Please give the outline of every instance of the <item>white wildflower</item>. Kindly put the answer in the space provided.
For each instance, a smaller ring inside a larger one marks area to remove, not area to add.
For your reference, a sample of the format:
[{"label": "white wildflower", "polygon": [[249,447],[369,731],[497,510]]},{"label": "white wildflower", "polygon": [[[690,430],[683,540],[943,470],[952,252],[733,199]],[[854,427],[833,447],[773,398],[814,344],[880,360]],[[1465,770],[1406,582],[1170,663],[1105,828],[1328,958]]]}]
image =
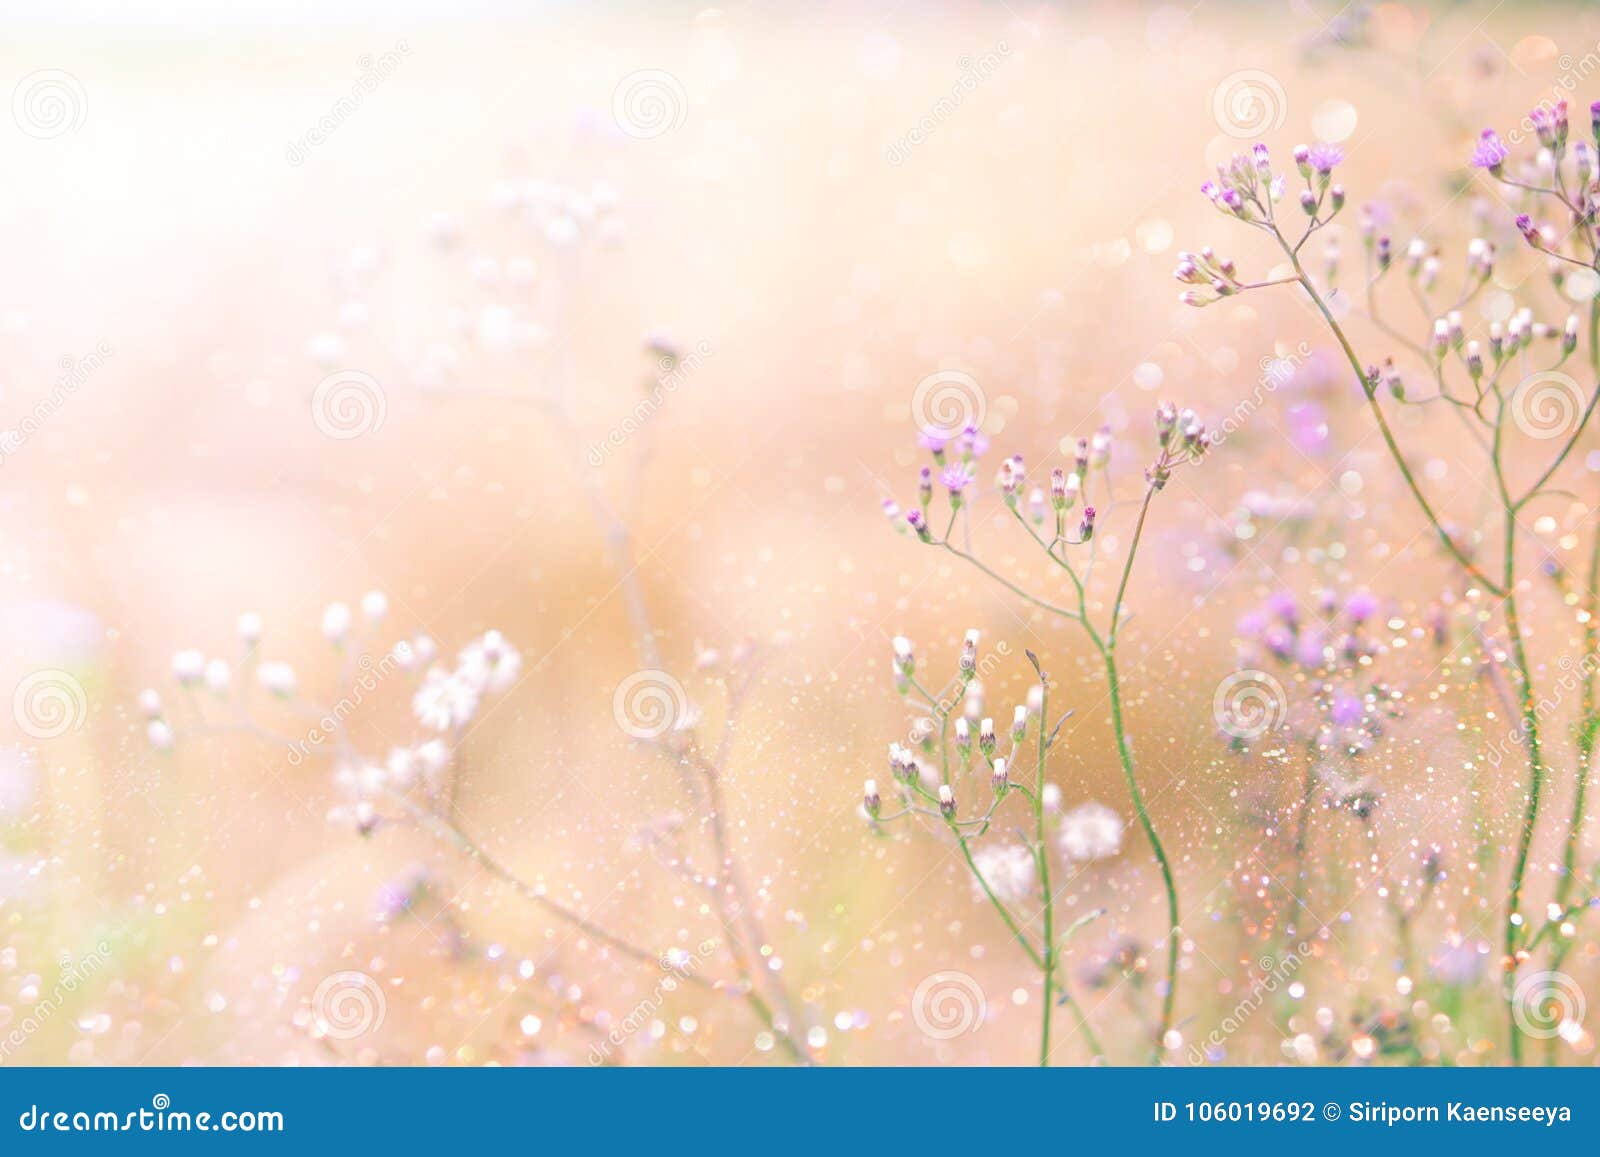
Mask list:
[{"label": "white wildflower", "polygon": [[[979,848],[972,856],[978,870],[1000,900],[1008,904],[1018,902],[1032,895],[1037,885],[1036,864],[1032,851],[1020,844],[998,844]],[[987,898],[975,877],[972,883],[974,899],[983,900]]]},{"label": "white wildflower", "polygon": [[412,704],[413,712],[420,723],[431,730],[442,732],[463,726],[472,719],[478,707],[480,695],[477,686],[457,672],[448,672],[435,666],[429,670],[422,685],[413,696]]},{"label": "white wildflower", "polygon": [[505,691],[516,682],[522,667],[522,656],[507,642],[499,631],[491,630],[465,648],[458,657],[458,677],[469,683],[479,695],[485,692],[496,693]]},{"label": "white wildflower", "polygon": [[284,697],[292,696],[296,690],[297,682],[293,668],[285,662],[269,662],[261,664],[257,673],[260,684],[271,693]]},{"label": "white wildflower", "polygon": [[1115,855],[1120,849],[1124,826],[1121,817],[1109,807],[1096,802],[1088,802],[1062,815],[1059,839],[1061,850],[1070,861],[1091,861]]},{"label": "white wildflower", "polygon": [[204,655],[197,650],[184,650],[173,655],[171,666],[173,677],[182,685],[191,686],[199,682],[203,677],[205,665]]}]

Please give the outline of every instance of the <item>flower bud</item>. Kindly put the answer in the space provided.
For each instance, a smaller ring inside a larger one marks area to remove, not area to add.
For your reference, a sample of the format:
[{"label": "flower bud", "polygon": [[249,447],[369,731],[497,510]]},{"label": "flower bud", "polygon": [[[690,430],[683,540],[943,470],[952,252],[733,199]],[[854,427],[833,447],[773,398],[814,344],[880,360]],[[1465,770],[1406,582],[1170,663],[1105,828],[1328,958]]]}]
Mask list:
[{"label": "flower bud", "polygon": [[1093,435],[1090,444],[1090,465],[1097,467],[1104,467],[1108,464],[1112,441],[1112,435],[1109,427],[1103,427]]},{"label": "flower bud", "polygon": [[381,591],[377,590],[370,590],[361,599],[361,610],[364,618],[369,625],[377,625],[386,617],[389,607],[388,597]]},{"label": "flower bud", "polygon": [[333,603],[326,608],[322,618],[321,629],[324,636],[329,642],[339,646],[344,642],[348,634],[352,620],[352,615],[348,606],[342,603]]},{"label": "flower bud", "polygon": [[1083,517],[1079,530],[1079,536],[1080,542],[1088,542],[1092,537],[1094,530],[1096,511],[1094,507],[1088,506],[1084,508]]},{"label": "flower bud", "polygon": [[869,816],[876,819],[881,812],[881,799],[879,795],[876,780],[868,778],[864,783],[864,806]]},{"label": "flower bud", "polygon": [[956,811],[956,806],[952,790],[949,785],[940,785],[938,792],[940,812],[947,818],[954,818]]},{"label": "flower bud", "polygon": [[1015,706],[1011,731],[1011,736],[1014,743],[1021,743],[1025,737],[1028,714],[1028,710],[1026,706],[1019,704]]},{"label": "flower bud", "polygon": [[979,731],[979,748],[987,756],[992,755],[997,745],[997,739],[993,719],[987,716],[981,720]]},{"label": "flower bud", "polygon": [[979,638],[979,633],[975,628],[966,632],[962,650],[959,660],[959,668],[963,679],[971,679],[976,672],[977,649]]},{"label": "flower bud", "polygon": [[993,763],[992,770],[992,786],[996,793],[1003,792],[1007,784],[1007,767],[1005,758],[996,758]]},{"label": "flower bud", "polygon": [[173,677],[182,685],[189,686],[197,684],[203,677],[205,662],[203,655],[198,650],[186,650],[174,654],[171,664]]},{"label": "flower bud", "polygon": [[913,646],[908,637],[896,635],[892,640],[893,654],[893,659],[897,672],[908,677],[914,672],[915,664]]}]

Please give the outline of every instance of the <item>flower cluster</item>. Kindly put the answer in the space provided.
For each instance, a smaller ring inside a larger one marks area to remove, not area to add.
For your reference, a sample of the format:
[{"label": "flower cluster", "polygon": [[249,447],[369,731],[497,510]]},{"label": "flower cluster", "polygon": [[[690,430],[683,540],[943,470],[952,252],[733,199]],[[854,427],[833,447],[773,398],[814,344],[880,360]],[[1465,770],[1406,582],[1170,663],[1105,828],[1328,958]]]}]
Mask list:
[{"label": "flower cluster", "polygon": [[[1380,609],[1376,597],[1363,590],[1343,596],[1330,588],[1317,593],[1314,607],[1306,608],[1287,590],[1274,593],[1263,606],[1245,616],[1238,625],[1238,656],[1241,667],[1253,668],[1268,661],[1289,676],[1295,692],[1285,694],[1281,710],[1289,744],[1304,751],[1320,781],[1327,785],[1336,803],[1345,804],[1364,819],[1379,792],[1369,780],[1354,775],[1355,760],[1372,748],[1399,710],[1402,692],[1377,679],[1374,668],[1386,650],[1371,624]],[[1230,741],[1237,749],[1244,746],[1236,732]],[[1308,689],[1309,698],[1296,693]]]},{"label": "flower cluster", "polygon": [[[1487,203],[1473,218],[1460,289],[1435,296],[1444,266],[1434,245],[1419,237],[1406,246],[1402,263],[1380,225],[1395,215],[1377,203],[1361,214],[1367,274],[1355,307],[1338,308],[1333,296],[1338,254],[1330,254],[1324,279],[1311,276],[1301,255],[1306,242],[1339,212],[1345,195],[1331,180],[1336,151],[1296,150],[1309,223],[1294,237],[1273,214],[1267,154],[1259,146],[1248,169],[1237,161],[1203,191],[1221,211],[1272,237],[1290,273],[1252,284],[1229,269],[1229,293],[1290,284],[1306,295],[1342,353],[1400,482],[1467,586],[1467,607],[1490,601],[1504,624],[1496,632],[1489,612],[1475,609],[1472,635],[1488,682],[1517,721],[1511,740],[1527,758],[1527,775],[1515,777],[1506,812],[1519,818],[1509,861],[1500,948],[1510,1061],[1520,1063],[1529,1033],[1516,972],[1548,940],[1551,967],[1558,969],[1573,941],[1569,914],[1583,908],[1574,898],[1588,793],[1582,787],[1572,794],[1562,857],[1541,927],[1529,919],[1529,870],[1552,769],[1567,759],[1544,717],[1550,700],[1541,693],[1549,662],[1530,654],[1539,632],[1527,630],[1519,602],[1534,595],[1522,572],[1521,539],[1544,548],[1538,527],[1555,519],[1528,517],[1530,503],[1574,496],[1562,483],[1600,401],[1600,355],[1593,304],[1600,281],[1600,101],[1591,106],[1591,141],[1573,141],[1565,101],[1536,107],[1524,121],[1540,147],[1520,162],[1493,128],[1482,132],[1468,160],[1499,185],[1514,219],[1493,223]],[[1504,539],[1465,528],[1444,515],[1400,442],[1405,431],[1390,419],[1393,406],[1434,404],[1467,425],[1505,530]],[[1330,692],[1314,746],[1351,756],[1363,750],[1386,696]],[[1567,314],[1563,323],[1541,321],[1533,301],[1544,287],[1534,278],[1509,279],[1498,270],[1493,228],[1503,237],[1518,235],[1543,261],[1554,307]],[[1406,271],[1408,303],[1420,306],[1428,328],[1415,337],[1386,315],[1380,291],[1398,265]],[[1600,688],[1589,670],[1583,674],[1574,754],[1581,767],[1600,728]],[[1282,621],[1262,628],[1262,643],[1289,662],[1303,649],[1323,657],[1348,646],[1301,639]],[[1569,591],[1568,605],[1581,604],[1587,650],[1598,643],[1591,624],[1600,612],[1600,541],[1596,537],[1586,592]],[[1365,819],[1378,800],[1370,786],[1357,779],[1336,800]],[[1527,469],[1512,463],[1508,447],[1548,446]],[[1393,343],[1381,359],[1363,360],[1356,348],[1365,339]],[[1398,363],[1412,361],[1430,386],[1423,392],[1410,388]],[[1435,640],[1448,638],[1448,618],[1438,606],[1427,613]],[[1591,304],[1589,326],[1567,309],[1572,300]],[[1373,337],[1347,328],[1358,315],[1373,323]],[[1565,368],[1584,345],[1588,328],[1585,370]],[[1202,305],[1221,296],[1215,289],[1188,299]],[[1469,309],[1488,286],[1496,299]],[[1482,334],[1469,331],[1470,318],[1487,323]]]},{"label": "flower cluster", "polygon": [[[321,631],[343,662],[336,700],[320,706],[303,700],[296,671],[286,662],[259,660],[263,621],[255,612],[239,616],[240,657],[234,664],[190,648],[173,655],[172,676],[186,697],[195,733],[237,731],[251,733],[286,745],[290,763],[297,765],[311,754],[334,760],[333,783],[344,801],[330,811],[330,819],[369,835],[385,818],[381,810],[387,803],[409,813],[440,796],[462,734],[488,696],[508,690],[520,675],[522,657],[498,631],[489,631],[462,649],[451,667],[436,662],[437,644],[425,634],[401,640],[374,656],[365,647],[387,616],[388,600],[381,591],[371,591],[360,600],[360,620],[346,603],[331,603],[322,614]],[[364,754],[348,729],[349,718],[384,681],[397,674],[407,676],[412,684],[411,710],[425,734],[409,745],[391,747],[381,759]],[[294,738],[268,729],[251,715],[246,688],[234,688],[235,672],[253,679],[294,715],[315,721],[304,734]],[[170,750],[181,734],[169,720],[160,692],[148,688],[139,697],[149,740],[157,750]],[[194,693],[204,688],[211,710]]]},{"label": "flower cluster", "polygon": [[[1038,804],[1066,862],[1086,862],[1114,856],[1121,849],[1124,824],[1114,810],[1093,801],[1062,813],[1059,789],[1028,776],[1022,764],[1032,728],[1039,729],[1033,742],[1050,746],[1043,717],[1044,684],[1033,684],[1025,700],[1012,706],[1009,724],[1002,731],[986,712],[983,682],[976,677],[980,634],[976,629],[966,632],[954,675],[935,693],[919,681],[913,645],[903,635],[893,639],[891,662],[896,691],[912,702],[915,712],[906,743],[894,742],[888,748],[888,775],[897,796],[898,810],[886,814],[878,779],[866,779],[863,795],[864,812],[874,825],[916,814],[940,818],[961,841],[975,844],[990,832],[997,811],[1009,794],[1017,793]],[[1035,891],[1041,847],[1006,842],[973,851],[974,890],[980,900],[991,892],[1009,904],[1023,900]]]}]

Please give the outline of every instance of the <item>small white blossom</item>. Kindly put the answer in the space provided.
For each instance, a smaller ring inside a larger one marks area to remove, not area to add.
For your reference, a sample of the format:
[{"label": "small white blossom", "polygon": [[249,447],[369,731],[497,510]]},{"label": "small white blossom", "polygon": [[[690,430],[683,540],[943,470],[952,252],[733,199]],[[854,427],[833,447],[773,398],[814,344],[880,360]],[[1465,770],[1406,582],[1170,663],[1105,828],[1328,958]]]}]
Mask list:
[{"label": "small white blossom", "polygon": [[173,746],[174,738],[171,728],[163,720],[155,719],[148,724],[147,736],[150,743],[157,751],[168,751]]},{"label": "small white blossom", "polygon": [[422,685],[413,696],[412,705],[415,716],[424,727],[441,732],[464,726],[476,713],[480,695],[476,685],[456,672],[448,672],[435,666],[429,670]]},{"label": "small white blossom", "polygon": [[326,608],[322,617],[321,628],[323,634],[332,644],[342,644],[347,637],[352,621],[352,614],[347,604],[335,602]]},{"label": "small white blossom", "polygon": [[503,692],[513,686],[521,672],[522,661],[520,653],[507,642],[499,631],[491,630],[465,648],[458,657],[458,676],[473,686],[478,694]]},{"label": "small white blossom", "polygon": [[268,662],[261,665],[257,673],[260,684],[271,693],[284,697],[292,696],[296,690],[297,682],[294,670],[289,664],[282,662]]},{"label": "small white blossom", "polygon": [[229,688],[231,681],[231,672],[228,664],[220,659],[212,659],[206,664],[204,672],[204,682],[208,689],[214,693],[220,695],[225,694]]},{"label": "small white blossom", "polygon": [[171,667],[174,678],[182,685],[191,686],[199,682],[203,677],[205,665],[204,655],[197,650],[184,650],[173,655]]},{"label": "small white blossom", "polygon": [[361,610],[364,618],[369,625],[375,625],[382,621],[387,614],[389,607],[388,597],[381,591],[373,590],[366,593],[361,599]]},{"label": "small white blossom", "polygon": [[[1032,853],[1026,846],[1018,844],[998,844],[978,848],[973,857],[978,870],[1000,900],[1009,904],[1018,902],[1032,895],[1037,886],[1036,862]],[[976,878],[972,882],[973,898],[983,900],[987,898]]]},{"label": "small white blossom", "polygon": [[1059,838],[1061,850],[1070,861],[1090,861],[1113,856],[1120,850],[1124,826],[1121,817],[1109,807],[1096,802],[1088,802],[1062,816]]}]

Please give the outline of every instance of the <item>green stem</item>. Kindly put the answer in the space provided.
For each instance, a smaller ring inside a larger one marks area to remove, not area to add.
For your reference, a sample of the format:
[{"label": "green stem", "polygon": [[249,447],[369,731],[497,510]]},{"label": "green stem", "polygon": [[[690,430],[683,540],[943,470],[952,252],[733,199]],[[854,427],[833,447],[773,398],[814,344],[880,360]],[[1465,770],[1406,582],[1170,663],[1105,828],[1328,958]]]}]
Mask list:
[{"label": "green stem", "polygon": [[1349,340],[1328,306],[1306,275],[1297,255],[1275,228],[1274,233],[1296,272],[1300,283],[1337,341],[1352,368],[1391,457],[1425,517],[1446,549],[1466,571],[1488,591],[1498,596],[1506,593],[1483,573],[1446,530],[1424,494],[1401,450],[1373,389],[1369,385],[1365,371]]},{"label": "green stem", "polygon": [[1509,1026],[1512,1064],[1521,1064],[1523,1034],[1518,1024],[1513,1001],[1521,925],[1517,922],[1526,872],[1545,776],[1538,717],[1515,596],[1509,593],[1504,604],[1518,678],[1523,728],[1529,756],[1530,778],[1507,897],[1503,944],[1506,973],[1504,988]]},{"label": "green stem", "polygon": [[1036,781],[1033,802],[1036,850],[1043,906],[1043,1005],[1040,1047],[1040,1067],[1048,1067],[1049,1059],[1055,961],[1054,922],[1054,897],[1049,876],[1049,858],[1045,844],[1044,796],[1046,755],[1048,744],[1048,680],[1041,671],[1038,676],[1041,690]]},{"label": "green stem", "polygon": [[1107,677],[1112,721],[1122,770],[1138,818],[1160,867],[1166,892],[1169,923],[1167,961],[1168,984],[1163,999],[1162,1015],[1155,1045],[1155,1060],[1159,1062],[1167,1035],[1172,1026],[1177,992],[1180,925],[1177,887],[1170,861],[1149,814],[1134,771],[1134,762],[1124,723],[1119,678],[1114,656],[1108,646],[1101,649]]}]

